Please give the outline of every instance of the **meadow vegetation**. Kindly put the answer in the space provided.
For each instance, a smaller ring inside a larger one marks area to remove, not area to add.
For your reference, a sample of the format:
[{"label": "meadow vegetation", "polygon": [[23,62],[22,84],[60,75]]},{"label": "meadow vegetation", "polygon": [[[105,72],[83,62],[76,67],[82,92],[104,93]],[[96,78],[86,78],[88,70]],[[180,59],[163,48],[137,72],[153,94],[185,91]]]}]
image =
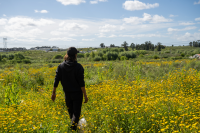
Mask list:
[{"label": "meadow vegetation", "polygon": [[[200,52],[197,48],[188,47],[167,47],[161,51],[131,50],[125,52],[123,48],[105,49],[78,49],[81,51],[87,51],[98,50],[88,53],[78,54],[78,61],[83,65],[85,72],[84,73],[89,102],[83,105],[81,118],[84,117],[88,123],[83,130],[89,133],[100,132],[119,133],[123,132],[127,133],[142,132],[184,132],[188,133],[200,131],[200,61],[196,59],[190,59],[187,57]],[[61,83],[58,88],[56,101],[52,102],[50,97],[52,93],[54,78],[56,69],[66,52],[46,53],[41,51],[27,51],[19,53],[3,53],[6,57],[1,58],[0,73],[0,132],[70,132],[70,121],[64,99]],[[23,63],[25,59],[30,60],[30,63]],[[23,60],[21,62],[11,62],[15,60]],[[8,63],[2,62],[3,59]]]}]

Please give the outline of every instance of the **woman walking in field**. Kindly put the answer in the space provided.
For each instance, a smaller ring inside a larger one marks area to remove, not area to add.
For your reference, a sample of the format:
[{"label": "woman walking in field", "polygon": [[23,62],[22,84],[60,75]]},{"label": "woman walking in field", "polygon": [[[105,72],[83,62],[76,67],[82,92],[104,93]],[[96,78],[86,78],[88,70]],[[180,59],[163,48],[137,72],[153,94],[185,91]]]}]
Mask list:
[{"label": "woman walking in field", "polygon": [[64,62],[61,63],[58,67],[56,73],[54,84],[53,92],[51,98],[54,101],[56,97],[56,89],[59,83],[60,80],[62,85],[65,96],[66,105],[68,108],[68,112],[70,116],[71,122],[71,129],[73,130],[77,130],[77,123],[78,123],[81,112],[82,103],[83,99],[83,94],[85,99],[85,100],[84,104],[88,102],[88,98],[86,94],[84,78],[84,70],[81,64],[77,63],[77,54],[78,52],[76,48],[74,47],[70,47],[67,52],[67,53],[64,58]]}]

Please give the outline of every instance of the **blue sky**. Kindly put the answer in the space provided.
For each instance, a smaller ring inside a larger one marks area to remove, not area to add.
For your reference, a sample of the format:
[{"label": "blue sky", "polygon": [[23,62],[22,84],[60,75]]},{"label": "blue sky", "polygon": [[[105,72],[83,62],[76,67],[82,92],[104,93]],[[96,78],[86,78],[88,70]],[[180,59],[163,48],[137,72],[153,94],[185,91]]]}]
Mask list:
[{"label": "blue sky", "polygon": [[176,46],[183,45],[187,45],[191,41],[200,40],[200,0],[123,0],[0,0],[0,41],[0,47],[3,47],[3,37],[8,37],[8,42],[7,47],[25,47],[27,48],[39,46],[57,46],[62,48],[66,48],[72,46],[79,47],[99,47],[100,43],[104,43],[107,47],[111,44],[116,44],[114,45],[119,46],[126,40],[129,44],[134,43],[140,44],[150,40],[154,44],[160,42],[164,45],[172,46],[172,44]]}]

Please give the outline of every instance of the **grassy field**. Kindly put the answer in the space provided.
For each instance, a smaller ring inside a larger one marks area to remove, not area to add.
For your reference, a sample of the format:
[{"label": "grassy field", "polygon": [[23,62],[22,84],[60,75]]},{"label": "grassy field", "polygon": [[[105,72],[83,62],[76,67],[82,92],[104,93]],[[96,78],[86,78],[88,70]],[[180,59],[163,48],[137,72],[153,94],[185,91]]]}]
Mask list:
[{"label": "grassy field", "polygon": [[[142,57],[125,60],[90,62],[86,62],[82,59],[78,59],[85,69],[85,76],[86,88],[90,102],[83,104],[81,119],[83,117],[87,120],[87,124],[83,130],[87,133],[104,132],[112,133],[157,132],[181,132],[188,133],[200,131],[200,61],[195,59],[181,59],[177,60],[167,59],[142,59]],[[1,66],[0,73],[0,132],[70,132],[70,121],[64,99],[61,83],[57,90],[57,97],[55,102],[51,102],[51,95],[53,87],[54,78],[56,69],[59,63],[37,63],[28,64],[9,64]]]}]

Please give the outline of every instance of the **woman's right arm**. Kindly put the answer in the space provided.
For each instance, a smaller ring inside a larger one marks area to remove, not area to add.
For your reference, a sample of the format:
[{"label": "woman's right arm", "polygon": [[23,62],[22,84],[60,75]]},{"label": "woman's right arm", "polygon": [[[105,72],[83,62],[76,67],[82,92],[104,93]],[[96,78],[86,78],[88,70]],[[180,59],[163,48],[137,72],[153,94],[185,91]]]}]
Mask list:
[{"label": "woman's right arm", "polygon": [[86,92],[85,87],[81,87],[81,89],[84,95],[85,101],[84,103],[87,103],[88,102],[88,98]]}]

